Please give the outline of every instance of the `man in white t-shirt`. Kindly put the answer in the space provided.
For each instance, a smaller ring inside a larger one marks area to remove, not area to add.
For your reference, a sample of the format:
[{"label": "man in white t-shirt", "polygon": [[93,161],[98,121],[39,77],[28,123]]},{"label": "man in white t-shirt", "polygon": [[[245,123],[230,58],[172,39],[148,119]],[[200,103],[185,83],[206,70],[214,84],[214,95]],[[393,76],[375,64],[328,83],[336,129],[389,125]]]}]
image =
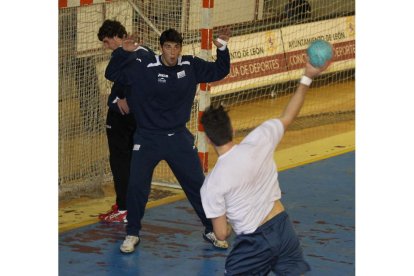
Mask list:
[{"label": "man in white t-shirt", "polygon": [[214,233],[218,240],[226,240],[231,233],[232,227],[237,236],[232,250],[227,257],[225,267],[225,275],[267,275],[271,270],[278,275],[300,275],[311,269],[304,259],[299,240],[280,200],[281,196],[281,191],[279,186],[277,168],[273,158],[274,151],[281,140],[285,131],[297,116],[304,102],[305,94],[314,78],[327,68],[328,64],[321,68],[314,68],[308,63],[296,91],[293,95],[279,118],[266,121],[255,129],[238,145],[233,143],[233,130],[229,116],[222,106],[209,108],[203,115],[201,121],[209,141],[214,147],[219,157],[215,166],[206,178],[201,189],[202,204],[207,217],[212,219]]}]

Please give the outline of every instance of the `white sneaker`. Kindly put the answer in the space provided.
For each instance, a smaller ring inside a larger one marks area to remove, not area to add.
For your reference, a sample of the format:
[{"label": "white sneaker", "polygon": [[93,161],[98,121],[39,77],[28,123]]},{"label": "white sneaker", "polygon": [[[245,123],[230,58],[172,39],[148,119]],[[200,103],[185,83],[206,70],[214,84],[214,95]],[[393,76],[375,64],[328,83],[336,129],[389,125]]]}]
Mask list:
[{"label": "white sneaker", "polygon": [[131,253],[135,251],[135,246],[139,245],[140,239],[138,236],[127,235],[120,248],[120,251],[124,253]]},{"label": "white sneaker", "polygon": [[210,233],[203,234],[203,238],[207,241],[213,244],[214,247],[222,249],[227,249],[229,246],[227,241],[225,240],[218,240],[215,235],[214,232],[208,232]]}]

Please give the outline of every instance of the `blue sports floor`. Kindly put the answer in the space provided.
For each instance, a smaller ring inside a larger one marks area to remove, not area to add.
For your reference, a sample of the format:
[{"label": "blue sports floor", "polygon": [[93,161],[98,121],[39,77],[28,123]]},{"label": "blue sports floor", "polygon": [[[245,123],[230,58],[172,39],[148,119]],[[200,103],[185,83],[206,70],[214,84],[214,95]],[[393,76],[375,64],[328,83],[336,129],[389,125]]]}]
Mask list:
[{"label": "blue sports floor", "polygon": [[[223,275],[225,259],[228,251],[215,249],[201,238],[203,228],[187,200],[182,200],[170,204],[148,209],[143,220],[143,228],[141,232],[141,242],[134,253],[127,255],[122,254],[119,249],[125,234],[124,225],[98,223],[59,234],[59,276],[90,275],[173,275],[177,276],[188,275]],[[283,194],[282,201],[300,237],[306,258],[313,270],[305,275],[336,275],[355,275],[355,151],[281,172],[279,179]],[[229,238],[230,244],[233,238]]]}]

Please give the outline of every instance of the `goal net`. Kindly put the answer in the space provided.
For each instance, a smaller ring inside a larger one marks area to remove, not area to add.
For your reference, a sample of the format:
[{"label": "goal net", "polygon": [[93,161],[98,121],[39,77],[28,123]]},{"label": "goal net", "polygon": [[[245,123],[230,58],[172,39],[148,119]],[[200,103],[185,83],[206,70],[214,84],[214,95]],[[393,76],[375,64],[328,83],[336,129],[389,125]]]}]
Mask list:
[{"label": "goal net", "polygon": [[[183,53],[200,56],[201,48],[200,26],[208,19],[215,34],[221,28],[230,27],[232,35],[228,46],[231,54],[231,72],[224,80],[210,84],[209,98],[212,104],[220,103],[228,107],[236,132],[236,142],[240,141],[248,132],[265,120],[278,116],[291,94],[295,89],[305,63],[305,51],[310,42],[316,39],[325,39],[334,46],[334,59],[329,69],[315,80],[310,90],[300,115],[287,132],[279,148],[284,149],[354,129],[355,101],[354,75],[355,61],[355,2],[335,0],[309,0],[311,12],[300,9],[286,10],[285,5],[290,1],[262,0],[214,0],[214,7],[206,12],[202,9],[203,0],[77,0],[59,0],[59,194],[61,198],[77,197],[81,195],[96,196],[101,194],[103,185],[111,180],[105,131],[106,103],[112,84],[103,77],[111,53],[103,49],[102,44],[97,38],[98,29],[105,19],[115,19],[121,22],[130,33],[137,33],[144,43],[155,51],[159,53],[159,33],[168,28],[175,28],[184,35]],[[156,168],[153,181],[157,183],[178,183],[166,163],[162,162]],[[191,119],[187,127],[196,135],[198,119],[199,102],[196,96],[193,106]],[[215,47],[206,59],[215,60]],[[215,158],[212,153],[209,162],[210,167],[214,164]]]}]

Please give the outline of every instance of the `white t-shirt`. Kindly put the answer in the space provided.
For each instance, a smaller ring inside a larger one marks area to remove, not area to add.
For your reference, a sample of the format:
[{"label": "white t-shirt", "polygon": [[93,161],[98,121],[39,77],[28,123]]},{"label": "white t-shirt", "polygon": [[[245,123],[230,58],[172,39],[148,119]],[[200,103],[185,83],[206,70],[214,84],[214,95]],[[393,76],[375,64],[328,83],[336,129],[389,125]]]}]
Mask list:
[{"label": "white t-shirt", "polygon": [[228,220],[236,234],[246,234],[254,232],[272,208],[274,201],[281,198],[281,192],[278,181],[278,175],[276,165],[273,158],[274,151],[284,134],[284,129],[283,125],[279,119],[273,119],[265,122],[252,131],[240,144],[234,146],[227,152],[219,157],[215,166],[206,178],[201,189],[201,197],[204,210],[206,214],[207,218],[215,218],[226,214]]}]

